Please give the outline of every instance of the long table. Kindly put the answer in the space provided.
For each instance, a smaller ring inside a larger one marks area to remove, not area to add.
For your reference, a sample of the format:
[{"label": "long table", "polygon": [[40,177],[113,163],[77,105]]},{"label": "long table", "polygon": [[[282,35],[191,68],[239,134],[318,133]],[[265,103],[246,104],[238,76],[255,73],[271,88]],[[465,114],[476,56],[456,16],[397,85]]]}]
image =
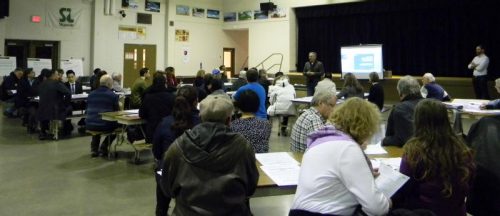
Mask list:
[{"label": "long table", "polygon": [[[294,194],[296,190],[296,186],[279,186],[264,172],[260,168],[261,164],[257,161],[257,165],[260,177],[259,178],[257,186],[257,190],[253,197],[277,195]],[[376,158],[388,158],[401,157],[403,154],[403,149],[398,147],[391,146],[382,147],[387,151],[387,154],[371,155],[367,156],[371,159]],[[292,157],[300,163],[302,161],[303,153],[288,152]]]}]

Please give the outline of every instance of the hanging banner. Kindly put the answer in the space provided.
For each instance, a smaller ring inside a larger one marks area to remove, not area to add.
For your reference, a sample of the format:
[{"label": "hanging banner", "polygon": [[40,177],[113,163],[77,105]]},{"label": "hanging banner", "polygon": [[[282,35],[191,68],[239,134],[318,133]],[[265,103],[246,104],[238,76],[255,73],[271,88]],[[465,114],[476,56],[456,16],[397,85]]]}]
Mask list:
[{"label": "hanging banner", "polygon": [[10,74],[10,72],[14,71],[17,66],[16,57],[1,56],[0,59],[0,76],[5,76]]},{"label": "hanging banner", "polygon": [[80,29],[81,23],[81,18],[83,10],[81,7],[75,6],[76,4],[72,3],[72,1],[48,1],[47,6],[47,16],[48,18],[46,24],[51,27],[57,28],[68,29]]},{"label": "hanging banner", "polygon": [[51,70],[52,68],[52,60],[50,59],[44,59],[32,58],[28,58],[27,61],[28,68],[33,68],[36,74],[41,74],[39,73],[43,70],[41,69],[47,69]]}]

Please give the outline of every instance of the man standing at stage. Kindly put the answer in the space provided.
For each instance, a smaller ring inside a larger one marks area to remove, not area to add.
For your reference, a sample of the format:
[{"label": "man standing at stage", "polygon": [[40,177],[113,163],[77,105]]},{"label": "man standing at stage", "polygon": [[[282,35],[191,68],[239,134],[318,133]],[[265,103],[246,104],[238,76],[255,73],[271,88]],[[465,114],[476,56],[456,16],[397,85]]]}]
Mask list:
[{"label": "man standing at stage", "polygon": [[473,86],[477,99],[485,99],[489,100],[489,96],[487,84],[487,70],[489,63],[489,58],[485,54],[485,48],[481,45],[476,46],[476,57],[472,60],[468,66],[468,68],[473,70]]},{"label": "man standing at stage", "polygon": [[303,75],[306,76],[307,94],[309,96],[313,96],[315,91],[315,88],[317,84],[325,73],[323,64],[319,61],[317,61],[317,54],[314,52],[310,52],[309,55],[309,61],[305,63],[305,65],[303,71]]}]

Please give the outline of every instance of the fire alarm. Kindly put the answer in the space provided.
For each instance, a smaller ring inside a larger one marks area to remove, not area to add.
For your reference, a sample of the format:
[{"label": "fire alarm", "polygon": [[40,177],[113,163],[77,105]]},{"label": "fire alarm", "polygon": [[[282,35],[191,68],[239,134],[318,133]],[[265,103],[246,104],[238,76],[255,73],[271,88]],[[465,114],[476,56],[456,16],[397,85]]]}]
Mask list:
[{"label": "fire alarm", "polygon": [[41,21],[41,16],[31,16],[31,22],[36,23],[40,23]]}]

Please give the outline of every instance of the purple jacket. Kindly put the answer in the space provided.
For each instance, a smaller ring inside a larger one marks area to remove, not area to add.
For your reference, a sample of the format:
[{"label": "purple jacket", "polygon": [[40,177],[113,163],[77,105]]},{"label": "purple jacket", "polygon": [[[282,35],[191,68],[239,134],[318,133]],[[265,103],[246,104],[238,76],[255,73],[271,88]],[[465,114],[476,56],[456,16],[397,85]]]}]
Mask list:
[{"label": "purple jacket", "polygon": [[[400,172],[410,177],[410,179],[393,197],[394,208],[421,209],[427,209],[432,211],[439,216],[443,215],[466,216],[465,199],[469,192],[470,186],[472,182],[472,177],[466,185],[460,185],[459,179],[453,177],[452,186],[452,195],[447,198],[442,195],[441,190],[444,188],[441,180],[436,178],[424,180],[419,180],[415,177],[421,176],[422,172],[422,168],[417,165],[416,169],[410,168],[407,158],[403,156],[400,167]],[[473,161],[470,161],[472,167]],[[471,174],[473,177],[473,173],[471,169]]]}]

